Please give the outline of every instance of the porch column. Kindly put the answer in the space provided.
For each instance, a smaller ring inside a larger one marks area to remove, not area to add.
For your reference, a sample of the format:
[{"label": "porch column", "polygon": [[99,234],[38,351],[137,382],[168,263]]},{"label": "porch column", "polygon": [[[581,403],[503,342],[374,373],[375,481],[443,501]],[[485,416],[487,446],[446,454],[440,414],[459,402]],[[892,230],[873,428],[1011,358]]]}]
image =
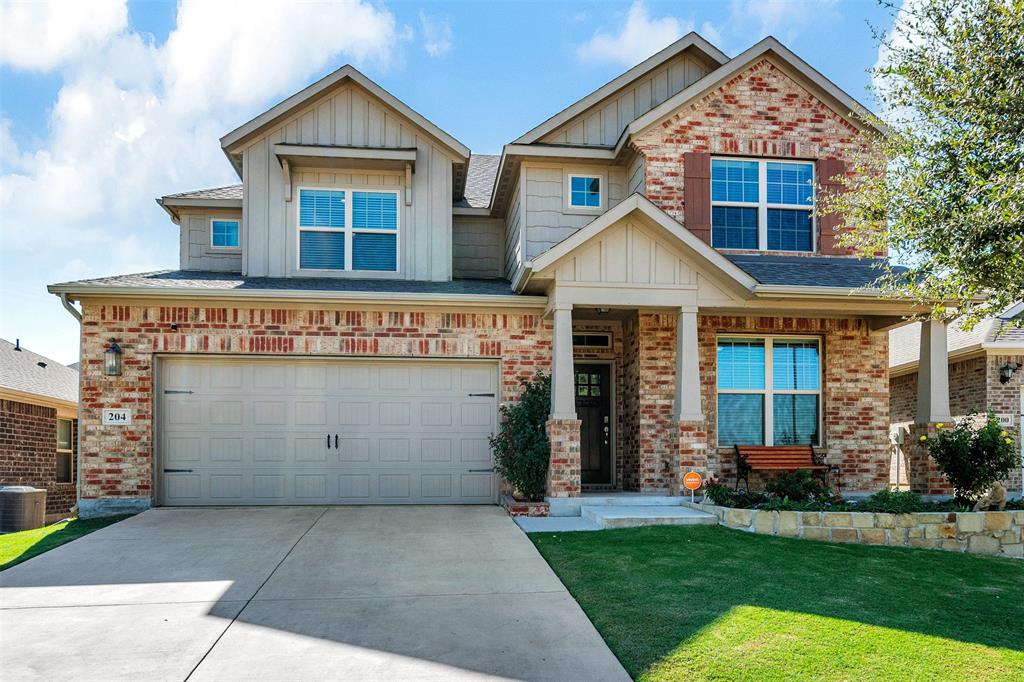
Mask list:
[{"label": "porch column", "polygon": [[701,385],[697,321],[697,308],[683,308],[677,313],[676,332],[675,402],[674,415],[675,421],[702,421],[704,417],[701,404]]},{"label": "porch column", "polygon": [[553,311],[553,321],[554,327],[552,357],[552,394],[550,419],[576,419],[574,388],[574,371],[572,329],[572,304],[556,304]]},{"label": "porch column", "polygon": [[572,304],[555,304],[553,308],[552,379],[551,411],[546,426],[550,450],[547,484],[547,494],[551,497],[574,497],[580,495],[581,489],[580,421],[577,417],[575,407],[574,370],[572,332]]},{"label": "porch column", "polygon": [[911,490],[924,494],[947,494],[952,491],[948,482],[938,469],[929,454],[927,444],[920,441],[922,435],[929,438],[935,435],[937,423],[951,421],[949,397],[947,335],[946,323],[927,319],[921,324],[918,378],[917,411],[915,423],[911,426],[909,443],[905,444],[907,459],[907,472]]},{"label": "porch column", "polygon": [[698,326],[697,307],[682,307],[677,313],[676,326],[676,345],[674,417],[678,430],[677,457],[673,467],[675,475],[669,480],[670,494],[683,494],[682,480],[686,473],[694,470],[706,477],[707,455],[707,429],[701,401],[702,385],[700,371],[700,353],[698,337]]},{"label": "porch column", "polygon": [[920,338],[920,349],[918,369],[917,423],[928,424],[950,420],[947,337],[947,328],[944,322],[932,320],[922,322]]}]

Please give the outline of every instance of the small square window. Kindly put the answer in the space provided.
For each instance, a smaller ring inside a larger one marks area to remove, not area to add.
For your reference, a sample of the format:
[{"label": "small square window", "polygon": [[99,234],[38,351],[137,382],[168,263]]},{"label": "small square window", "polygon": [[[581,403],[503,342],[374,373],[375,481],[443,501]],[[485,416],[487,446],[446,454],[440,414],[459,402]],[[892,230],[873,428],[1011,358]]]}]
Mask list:
[{"label": "small square window", "polygon": [[238,221],[213,220],[212,223],[212,246],[216,248],[237,248],[239,245],[239,225]]},{"label": "small square window", "polygon": [[600,178],[589,176],[570,176],[570,206],[580,208],[600,208],[601,204],[600,189]]}]

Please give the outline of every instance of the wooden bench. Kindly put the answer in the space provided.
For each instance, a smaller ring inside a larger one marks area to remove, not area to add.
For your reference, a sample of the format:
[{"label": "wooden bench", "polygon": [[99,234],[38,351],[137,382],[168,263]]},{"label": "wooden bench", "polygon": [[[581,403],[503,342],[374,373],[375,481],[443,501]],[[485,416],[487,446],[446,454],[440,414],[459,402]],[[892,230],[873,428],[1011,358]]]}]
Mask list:
[{"label": "wooden bench", "polygon": [[813,473],[824,485],[828,486],[828,473],[833,472],[838,473],[839,467],[826,464],[821,456],[815,452],[813,447],[808,445],[778,446],[765,446],[735,445],[736,461],[736,488],[738,491],[740,479],[744,481],[747,492],[749,492],[749,483],[748,476],[751,471],[769,471],[792,472],[800,470],[807,470]]}]

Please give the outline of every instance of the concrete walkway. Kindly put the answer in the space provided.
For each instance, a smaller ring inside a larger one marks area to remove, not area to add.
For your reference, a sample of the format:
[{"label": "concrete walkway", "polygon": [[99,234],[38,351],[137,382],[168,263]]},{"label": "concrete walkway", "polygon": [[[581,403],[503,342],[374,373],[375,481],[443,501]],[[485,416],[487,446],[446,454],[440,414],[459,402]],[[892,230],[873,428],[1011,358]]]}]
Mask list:
[{"label": "concrete walkway", "polygon": [[5,679],[162,680],[433,679],[624,680],[629,678],[584,614],[522,532],[497,507],[292,507],[239,509],[155,509],[109,527],[0,573],[0,664]]}]

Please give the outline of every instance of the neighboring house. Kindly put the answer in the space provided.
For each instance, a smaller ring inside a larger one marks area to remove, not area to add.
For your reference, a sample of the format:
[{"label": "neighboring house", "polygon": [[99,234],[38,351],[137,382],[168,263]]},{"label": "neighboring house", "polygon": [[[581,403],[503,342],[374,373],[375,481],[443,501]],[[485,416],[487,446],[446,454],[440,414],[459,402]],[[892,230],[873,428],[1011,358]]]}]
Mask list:
[{"label": "neighboring house", "polygon": [[46,516],[50,519],[65,516],[76,504],[77,415],[79,375],[78,371],[21,347],[19,341],[13,343],[0,338],[0,485],[29,485],[47,490]]},{"label": "neighboring house", "polygon": [[[1024,327],[1012,327],[1010,321],[1024,317],[1024,304],[1018,304],[998,317],[984,319],[970,331],[963,330],[956,322],[948,329],[948,385],[949,413],[955,418],[974,413],[994,412],[1020,448],[1021,468],[1013,471],[1007,481],[1010,491],[1023,495],[1022,478],[1024,471],[1024,438],[1020,438],[1024,407]],[[890,410],[894,429],[905,428],[915,421],[918,390],[918,373],[921,324],[915,323],[890,331]],[[901,465],[900,483],[906,482],[905,468]]]},{"label": "neighboring house", "polygon": [[[587,488],[680,492],[682,473],[694,469],[729,477],[734,443],[813,443],[841,473],[844,490],[871,491],[888,485],[888,330],[917,308],[872,290],[876,263],[854,259],[836,240],[837,218],[812,216],[815,184],[830,186],[862,143],[859,104],[775,40],[768,37],[732,59],[691,33],[506,145],[499,156],[480,156],[349,65],[343,67],[224,136],[220,143],[242,184],[163,196],[158,202],[181,229],[180,269],[51,285],[49,291],[81,305],[83,362],[82,511],[88,514],[160,504],[495,503],[499,491],[487,438],[497,427],[500,405],[517,399],[523,382],[539,371],[552,372],[550,496],[576,496]],[[123,352],[120,375],[102,375],[103,357],[114,342]],[[102,424],[103,408],[124,410],[115,424]]]}]

